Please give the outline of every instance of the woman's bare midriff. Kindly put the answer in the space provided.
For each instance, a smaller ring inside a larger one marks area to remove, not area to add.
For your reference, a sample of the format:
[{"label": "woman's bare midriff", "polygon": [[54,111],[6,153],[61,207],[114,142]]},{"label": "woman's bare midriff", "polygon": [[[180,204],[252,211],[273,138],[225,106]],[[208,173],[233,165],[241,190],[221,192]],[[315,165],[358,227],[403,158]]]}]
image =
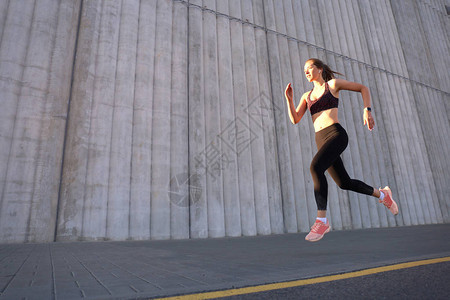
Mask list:
[{"label": "woman's bare midriff", "polygon": [[317,113],[312,116],[312,120],[314,125],[315,132],[317,132],[327,127],[333,125],[331,124],[339,123],[338,118],[338,108],[330,108],[332,109],[325,110]]}]

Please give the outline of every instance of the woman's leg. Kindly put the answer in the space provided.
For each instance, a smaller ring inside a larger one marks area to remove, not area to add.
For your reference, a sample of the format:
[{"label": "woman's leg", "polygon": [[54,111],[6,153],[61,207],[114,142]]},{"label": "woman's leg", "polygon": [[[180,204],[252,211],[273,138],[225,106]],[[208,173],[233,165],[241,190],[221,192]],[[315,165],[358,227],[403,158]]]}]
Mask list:
[{"label": "woman's leg", "polygon": [[328,170],[328,172],[336,183],[341,189],[348,190],[367,195],[373,196],[378,198],[380,194],[378,190],[357,179],[351,179],[348,174],[344,166],[341,158],[339,157]]},{"label": "woman's leg", "polygon": [[316,221],[312,227],[310,233],[305,238],[306,240],[314,242],[320,240],[326,233],[330,231],[330,225],[326,218],[328,185],[325,175],[325,171],[334,165],[337,160],[340,161],[340,154],[344,151],[348,144],[348,137],[344,128],[338,124],[335,124],[316,133],[316,142],[318,150],[312,161],[310,169],[314,184],[314,192],[318,210]]},{"label": "woman's leg", "polygon": [[[375,197],[379,199],[380,203],[383,203],[394,215],[398,215],[398,207],[396,202],[392,198],[392,193],[389,187],[387,185],[384,189],[380,190],[374,188],[359,180],[351,179],[346,171],[342,161],[339,157],[335,162],[328,170],[329,173],[333,179],[341,189],[348,190]],[[381,191],[384,193],[381,196]]]},{"label": "woman's leg", "polygon": [[318,211],[318,217],[325,217],[326,214],[327,204],[328,184],[325,175],[325,171],[333,165],[337,159],[340,159],[340,155],[345,149],[348,142],[348,138],[343,128],[339,126],[340,127],[334,128],[334,127],[327,130],[316,133],[316,142],[318,147],[318,151],[311,162],[310,170],[314,184],[314,193]]}]

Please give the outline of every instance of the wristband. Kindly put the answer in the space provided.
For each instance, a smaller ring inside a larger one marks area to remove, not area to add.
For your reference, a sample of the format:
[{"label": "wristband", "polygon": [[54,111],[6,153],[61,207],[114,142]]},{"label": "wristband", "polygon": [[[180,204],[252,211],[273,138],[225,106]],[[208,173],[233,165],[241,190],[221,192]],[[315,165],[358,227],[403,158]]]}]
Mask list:
[{"label": "wristband", "polygon": [[366,110],[370,112],[371,112],[371,107],[365,107],[364,110]]}]

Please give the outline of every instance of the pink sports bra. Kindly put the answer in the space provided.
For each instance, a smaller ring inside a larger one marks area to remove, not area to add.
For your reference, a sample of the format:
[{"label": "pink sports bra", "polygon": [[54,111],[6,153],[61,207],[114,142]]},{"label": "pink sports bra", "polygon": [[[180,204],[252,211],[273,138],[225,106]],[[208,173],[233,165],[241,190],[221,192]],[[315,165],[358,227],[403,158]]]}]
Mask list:
[{"label": "pink sports bra", "polygon": [[310,96],[313,90],[313,88],[308,95],[307,100],[307,105],[310,112],[312,116],[316,113],[329,109],[333,108],[337,108],[338,106],[339,99],[333,96],[330,91],[329,88],[328,83],[325,83],[325,90],[322,96],[317,99],[313,101],[311,101]]}]

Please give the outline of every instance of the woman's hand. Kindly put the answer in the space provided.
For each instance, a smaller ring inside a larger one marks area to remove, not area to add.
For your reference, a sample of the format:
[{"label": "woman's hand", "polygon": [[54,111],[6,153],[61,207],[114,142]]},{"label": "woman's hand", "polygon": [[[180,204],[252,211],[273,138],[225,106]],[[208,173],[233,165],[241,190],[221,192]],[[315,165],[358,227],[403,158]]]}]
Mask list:
[{"label": "woman's hand", "polygon": [[293,124],[297,124],[302,118],[305,113],[307,108],[307,104],[305,99],[306,93],[302,96],[300,102],[296,108],[294,104],[293,97],[293,90],[290,82],[286,87],[285,91],[285,95],[289,112],[289,116],[291,121]]},{"label": "woman's hand", "polygon": [[288,101],[292,101],[293,99],[293,90],[291,86],[291,83],[287,83],[289,84],[286,86],[285,92],[285,96]]},{"label": "woman's hand", "polygon": [[372,116],[371,112],[365,109],[364,110],[363,118],[364,120],[364,127],[367,123],[367,127],[371,132],[375,125],[375,124],[374,120]]}]

